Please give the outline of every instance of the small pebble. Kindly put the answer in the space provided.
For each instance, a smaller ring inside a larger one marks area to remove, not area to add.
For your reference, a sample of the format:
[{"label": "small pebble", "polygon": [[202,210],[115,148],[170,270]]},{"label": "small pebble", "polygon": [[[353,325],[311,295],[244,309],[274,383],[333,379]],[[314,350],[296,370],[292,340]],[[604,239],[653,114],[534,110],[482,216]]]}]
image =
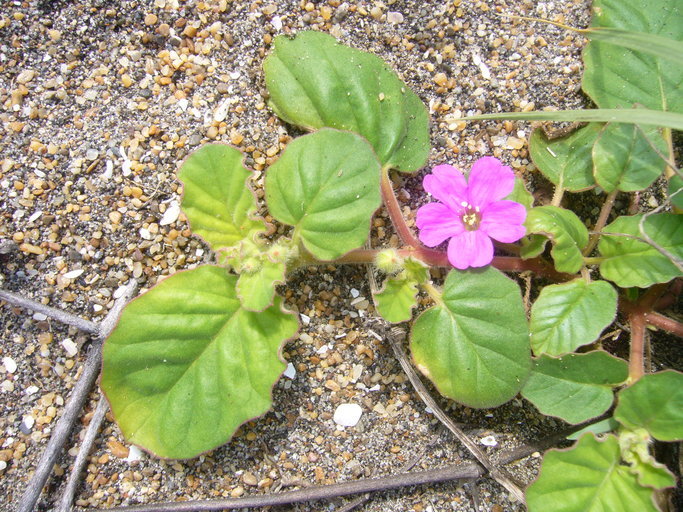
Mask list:
[{"label": "small pebble", "polygon": [[340,426],[353,427],[359,422],[362,414],[362,408],[357,404],[341,404],[336,409],[333,417],[333,421]]},{"label": "small pebble", "polygon": [[74,357],[78,352],[78,347],[74,341],[70,338],[65,338],[61,343],[61,344],[69,357]]},{"label": "small pebble", "polygon": [[285,370],[283,374],[286,377],[290,379],[294,379],[296,375],[296,371],[293,364],[290,362]]},{"label": "small pebble", "polygon": [[143,453],[141,449],[134,445],[131,445],[128,450],[128,456],[126,457],[126,461],[130,463],[135,462],[142,460],[144,454]]},{"label": "small pebble", "polygon": [[482,438],[481,437],[480,443],[485,446],[494,447],[498,445],[497,441],[493,435],[489,435]]},{"label": "small pebble", "polygon": [[15,373],[17,369],[17,363],[10,357],[3,357],[2,362],[5,368],[8,373]]},{"label": "small pebble", "polygon": [[393,24],[399,24],[403,22],[404,18],[402,14],[398,12],[394,12],[390,11],[387,14],[387,22]]},{"label": "small pebble", "polygon": [[71,271],[64,274],[63,277],[67,279],[74,279],[78,277],[83,274],[84,270],[82,269],[76,269]]},{"label": "small pebble", "polygon": [[173,224],[178,218],[181,210],[179,205],[177,201],[172,201],[164,213],[161,220],[159,221],[159,225],[163,226]]}]

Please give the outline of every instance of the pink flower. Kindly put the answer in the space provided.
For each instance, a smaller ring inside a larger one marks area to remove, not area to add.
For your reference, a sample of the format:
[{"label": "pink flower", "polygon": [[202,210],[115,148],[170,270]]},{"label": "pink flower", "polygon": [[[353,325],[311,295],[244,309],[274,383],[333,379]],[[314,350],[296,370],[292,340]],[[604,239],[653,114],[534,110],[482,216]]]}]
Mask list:
[{"label": "pink flower", "polygon": [[418,209],[416,219],[420,239],[427,247],[435,247],[450,238],[447,253],[449,262],[456,268],[481,267],[491,263],[494,251],[491,239],[506,243],[515,242],[525,235],[525,228],[526,208],[517,202],[502,199],[513,191],[515,177],[513,171],[494,157],[483,157],[476,161],[471,170],[468,183],[459,170],[449,165],[438,165],[423,180],[424,189],[440,202],[427,204]]}]

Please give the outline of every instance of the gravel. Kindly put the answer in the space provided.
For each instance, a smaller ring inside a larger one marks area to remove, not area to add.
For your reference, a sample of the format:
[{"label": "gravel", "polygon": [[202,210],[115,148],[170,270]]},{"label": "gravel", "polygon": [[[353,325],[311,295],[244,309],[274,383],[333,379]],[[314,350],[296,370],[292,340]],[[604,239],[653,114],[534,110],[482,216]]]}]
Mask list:
[{"label": "gravel", "polygon": [[[536,16],[581,27],[588,25],[589,11],[586,0],[530,1],[346,2],[176,1],[43,0],[34,2],[6,1],[0,9],[0,118],[5,132],[0,142],[0,286],[95,321],[104,317],[127,280],[136,278],[144,290],[175,271],[211,261],[210,251],[191,234],[179,206],[181,187],[174,174],[185,156],[205,142],[228,141],[246,153],[260,200],[263,172],[298,132],[277,119],[268,107],[261,65],[275,35],[309,29],[327,31],[349,45],[381,55],[431,109],[433,147],[428,166],[447,161],[466,169],[480,155],[496,155],[524,176],[534,171],[527,152],[528,124],[509,122],[465,123],[459,118],[472,113],[584,106],[585,98],[579,93],[582,38],[552,26],[506,18],[500,14]],[[301,335],[284,348],[292,371],[275,386],[273,413],[244,425],[227,445],[189,461],[162,461],[128,445],[108,414],[75,500],[78,506],[103,507],[168,500],[238,496],[389,474],[403,466],[419,447],[431,446],[416,468],[430,468],[471,458],[420,403],[378,332],[363,269],[327,266],[298,273],[284,291],[288,306],[302,314]],[[87,335],[32,313],[5,306],[0,309],[0,502],[14,504],[19,498],[81,369]],[[479,440],[492,452],[530,440],[557,429],[559,422],[538,416],[531,406],[517,399],[495,410],[474,410],[440,401]],[[460,482],[384,493],[358,509],[365,511],[473,510],[472,494]],[[54,504],[77,452],[81,433],[76,432],[42,498],[41,511]],[[483,479],[478,486],[481,510],[520,510],[497,484]],[[423,197],[420,174],[395,179],[409,224]],[[399,244],[383,212],[374,221],[374,246]],[[341,404],[354,404],[363,410],[355,427],[339,427],[333,414]],[[524,483],[534,478],[539,459],[533,457],[511,466]],[[300,511],[329,510],[327,503],[295,506]],[[96,404],[95,393],[81,421],[87,424]]]}]

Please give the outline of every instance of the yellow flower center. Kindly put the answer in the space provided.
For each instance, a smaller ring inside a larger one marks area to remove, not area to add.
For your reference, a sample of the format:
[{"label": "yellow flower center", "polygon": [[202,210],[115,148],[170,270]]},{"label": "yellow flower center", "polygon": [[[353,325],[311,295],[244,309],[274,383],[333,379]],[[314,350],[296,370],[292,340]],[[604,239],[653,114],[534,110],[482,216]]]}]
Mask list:
[{"label": "yellow flower center", "polygon": [[460,204],[464,209],[462,213],[461,219],[466,230],[470,231],[474,231],[478,229],[481,221],[481,214],[479,210],[479,207],[475,207],[464,201]]}]

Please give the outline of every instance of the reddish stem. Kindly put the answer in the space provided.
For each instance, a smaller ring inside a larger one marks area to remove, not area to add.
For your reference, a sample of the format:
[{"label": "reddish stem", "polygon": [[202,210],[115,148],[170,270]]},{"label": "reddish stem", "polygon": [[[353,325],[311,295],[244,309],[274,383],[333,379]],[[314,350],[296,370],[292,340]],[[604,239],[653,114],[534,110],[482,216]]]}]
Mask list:
[{"label": "reddish stem", "polygon": [[388,168],[383,168],[381,172],[381,192],[383,200],[389,214],[391,220],[403,244],[415,247],[420,247],[421,245],[419,241],[412,232],[405,222],[400,206],[394,192],[391,180],[389,178],[389,172]]},{"label": "reddish stem", "polygon": [[683,324],[662,314],[655,312],[648,312],[643,315],[645,322],[650,325],[664,330],[683,338]]},{"label": "reddish stem", "polygon": [[631,339],[629,363],[629,378],[632,384],[638,380],[644,373],[645,320],[644,314],[636,311],[629,316],[630,327],[631,331]]},{"label": "reddish stem", "polygon": [[[541,276],[560,282],[576,279],[576,275],[557,272],[550,264],[539,258],[525,260],[518,257],[504,256],[497,256],[492,260],[492,265],[501,271],[512,272],[532,271]],[[446,252],[421,246],[416,247],[405,247],[397,251],[402,258],[412,257],[421,261],[429,266],[436,267],[453,268],[448,260]],[[351,251],[334,262],[341,264],[364,264],[373,262],[379,250],[375,249],[357,249]]]}]

